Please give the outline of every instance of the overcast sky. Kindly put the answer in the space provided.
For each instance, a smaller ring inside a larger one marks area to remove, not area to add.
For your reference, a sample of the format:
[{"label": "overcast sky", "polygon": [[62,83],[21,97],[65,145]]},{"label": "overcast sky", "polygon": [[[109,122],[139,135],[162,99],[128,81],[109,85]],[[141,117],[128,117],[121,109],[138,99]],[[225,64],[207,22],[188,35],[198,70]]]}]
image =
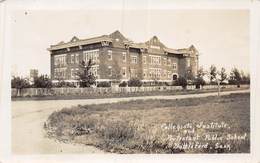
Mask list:
[{"label": "overcast sky", "polygon": [[212,63],[219,67],[224,67],[228,70],[235,66],[249,73],[249,14],[248,10],[128,10],[124,11],[120,10],[84,10],[79,11],[73,10],[64,11],[44,10],[20,10],[12,13],[10,22],[11,35],[9,36],[12,44],[11,54],[12,58],[12,70],[17,71],[19,75],[28,75],[31,68],[39,69],[39,73],[50,74],[50,53],[46,50],[51,44],[55,44],[61,41],[69,41],[74,35],[82,39],[111,33],[119,29],[125,36],[136,42],[144,42],[156,35],[167,47],[174,48],[186,48],[193,44],[200,51],[199,64],[207,69]]}]

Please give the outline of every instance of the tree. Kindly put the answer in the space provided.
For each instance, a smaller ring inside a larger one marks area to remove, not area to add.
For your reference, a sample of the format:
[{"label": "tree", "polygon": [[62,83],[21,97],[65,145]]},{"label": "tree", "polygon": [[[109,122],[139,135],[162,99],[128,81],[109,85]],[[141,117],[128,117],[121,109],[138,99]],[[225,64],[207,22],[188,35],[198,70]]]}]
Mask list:
[{"label": "tree", "polygon": [[194,85],[195,84],[197,89],[201,88],[199,87],[202,86],[203,87],[206,83],[204,79],[204,77],[206,73],[203,68],[202,66],[198,71],[197,76],[195,79]]},{"label": "tree", "polygon": [[237,68],[233,68],[230,73],[229,82],[228,80],[229,84],[236,84],[239,88],[240,86],[242,77],[241,79],[241,75],[238,69]]},{"label": "tree", "polygon": [[30,87],[30,83],[29,83],[28,79],[26,79],[19,77],[13,77],[11,81],[11,88],[16,88],[16,92],[17,90],[16,95],[19,96],[20,96],[20,93],[22,89]]},{"label": "tree", "polygon": [[223,84],[223,80],[224,82],[227,78],[227,76],[225,68],[222,67],[220,73],[219,72],[220,78],[220,84]]},{"label": "tree", "polygon": [[181,86],[182,86],[183,89],[186,89],[188,84],[187,79],[184,77],[180,76],[177,80],[176,83],[176,85]]},{"label": "tree", "polygon": [[188,80],[189,80],[193,81],[195,78],[191,70],[192,69],[188,69],[187,71],[186,69],[185,76],[184,77]]},{"label": "tree", "polygon": [[209,75],[210,79],[210,83],[212,83],[216,80],[217,70],[217,69],[215,65],[211,65],[210,68]]},{"label": "tree", "polygon": [[242,72],[241,70],[241,84],[250,84],[250,74],[248,73],[249,74],[244,74],[243,70]]},{"label": "tree", "polygon": [[11,88],[15,88],[21,90],[21,89],[30,87],[30,84],[28,80],[24,78],[18,77],[13,77],[11,81]]},{"label": "tree", "polygon": [[34,80],[34,82],[33,87],[38,88],[51,88],[53,86],[52,83],[51,79],[46,75],[40,75],[39,77],[35,77]]},{"label": "tree", "polygon": [[81,62],[79,67],[79,71],[75,74],[78,76],[79,83],[80,81],[80,86],[83,87],[89,87],[94,84],[96,79],[94,75],[91,71],[91,67],[92,68],[94,64],[91,59],[86,63],[87,62],[83,61]]}]

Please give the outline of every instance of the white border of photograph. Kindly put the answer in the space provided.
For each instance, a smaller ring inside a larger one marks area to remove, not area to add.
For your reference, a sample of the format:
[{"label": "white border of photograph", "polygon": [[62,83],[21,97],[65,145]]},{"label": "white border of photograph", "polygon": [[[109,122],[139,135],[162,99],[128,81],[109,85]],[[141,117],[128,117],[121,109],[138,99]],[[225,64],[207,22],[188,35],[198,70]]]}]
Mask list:
[{"label": "white border of photograph", "polygon": [[[134,163],[143,162],[211,162],[209,163],[220,162],[249,162],[256,163],[260,162],[259,147],[260,143],[259,136],[260,138],[259,127],[255,125],[260,123],[260,101],[256,99],[260,96],[258,89],[260,89],[259,82],[260,73],[256,70],[259,69],[260,41],[260,1],[238,0],[232,0],[228,1],[222,0],[217,1],[209,0],[184,1],[172,0],[159,1],[145,0],[141,1],[135,0],[125,0],[124,2],[121,0],[114,0],[110,1],[104,0],[89,1],[77,0],[72,1],[66,0],[59,0],[55,1],[47,0],[36,1],[30,0],[19,1],[13,0],[7,0],[0,3],[0,35],[5,37],[0,37],[0,59],[1,68],[0,71],[0,92],[1,90],[0,102],[1,106],[0,111],[0,162],[53,162],[84,162],[88,161],[95,162],[136,162]],[[112,9],[194,9],[246,9],[250,10],[250,52],[250,56],[251,92],[251,153],[249,154],[164,154],[156,155],[152,154],[148,155],[138,154],[125,155],[109,154],[102,155],[98,154],[74,155],[58,154],[60,155],[12,155],[11,150],[11,105],[10,82],[11,78],[10,74],[11,66],[11,61],[10,54],[8,54],[8,48],[12,48],[10,44],[6,44],[8,42],[8,33],[12,32],[8,28],[8,12],[15,10],[86,10],[89,9]]]}]

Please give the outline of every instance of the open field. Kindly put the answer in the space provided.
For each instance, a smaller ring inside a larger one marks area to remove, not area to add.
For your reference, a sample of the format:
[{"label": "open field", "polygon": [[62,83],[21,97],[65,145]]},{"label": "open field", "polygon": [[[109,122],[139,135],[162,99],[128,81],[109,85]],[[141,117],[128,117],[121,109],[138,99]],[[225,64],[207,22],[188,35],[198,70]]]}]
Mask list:
[{"label": "open field", "polygon": [[224,95],[220,97],[212,96],[206,97],[179,99],[159,99],[141,100],[93,105],[81,105],[56,111],[51,114],[44,125],[49,138],[56,139],[62,142],[77,144],[92,145],[104,151],[116,153],[246,153],[250,152],[250,93]]}]

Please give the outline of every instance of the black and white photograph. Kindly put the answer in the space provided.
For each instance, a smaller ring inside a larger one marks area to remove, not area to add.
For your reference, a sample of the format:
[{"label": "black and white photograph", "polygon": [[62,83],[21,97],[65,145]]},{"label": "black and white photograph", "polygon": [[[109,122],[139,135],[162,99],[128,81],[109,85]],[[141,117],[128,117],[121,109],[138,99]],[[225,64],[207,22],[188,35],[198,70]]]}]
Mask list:
[{"label": "black and white photograph", "polygon": [[[120,0],[117,7],[113,8],[109,2],[89,2],[87,8],[59,9],[54,6],[50,9],[42,7],[27,7],[17,2],[17,8],[1,7],[6,11],[3,17],[4,26],[3,59],[8,55],[9,73],[4,73],[9,92],[6,96],[10,99],[9,107],[10,154],[19,156],[42,155],[87,155],[92,154],[121,156],[136,154],[141,154],[145,156],[153,154],[166,154],[181,157],[196,154],[204,154],[217,156],[224,156],[225,154],[250,155],[254,146],[252,124],[253,109],[256,104],[252,98],[252,83],[256,84],[253,78],[251,57],[252,49],[252,10],[243,7],[237,8],[220,7],[211,9],[199,7],[193,8],[164,7],[162,2],[154,3],[150,0],[142,1],[140,6],[129,0]],[[101,3],[104,7],[91,7]]]}]

